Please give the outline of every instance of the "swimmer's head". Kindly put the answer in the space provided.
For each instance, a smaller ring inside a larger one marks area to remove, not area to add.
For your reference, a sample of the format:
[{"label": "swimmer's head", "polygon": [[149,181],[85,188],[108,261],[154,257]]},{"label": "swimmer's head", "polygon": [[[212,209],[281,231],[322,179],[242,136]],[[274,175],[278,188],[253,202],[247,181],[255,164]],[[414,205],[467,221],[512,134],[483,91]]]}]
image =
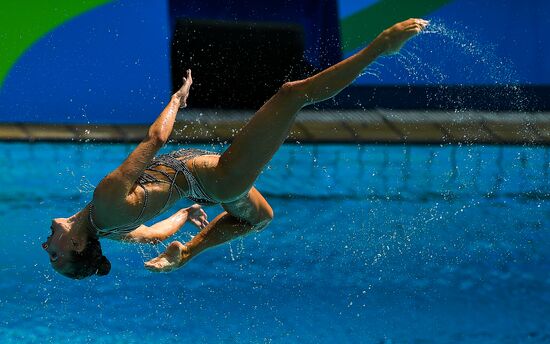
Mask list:
[{"label": "swimmer's head", "polygon": [[48,253],[52,267],[59,273],[67,277],[75,279],[82,279],[96,274],[100,276],[106,275],[110,272],[111,265],[107,258],[103,256],[101,246],[96,236],[86,234],[86,228],[78,228],[78,222],[71,219],[59,218],[52,221],[51,230],[51,234],[42,245],[43,249]]}]

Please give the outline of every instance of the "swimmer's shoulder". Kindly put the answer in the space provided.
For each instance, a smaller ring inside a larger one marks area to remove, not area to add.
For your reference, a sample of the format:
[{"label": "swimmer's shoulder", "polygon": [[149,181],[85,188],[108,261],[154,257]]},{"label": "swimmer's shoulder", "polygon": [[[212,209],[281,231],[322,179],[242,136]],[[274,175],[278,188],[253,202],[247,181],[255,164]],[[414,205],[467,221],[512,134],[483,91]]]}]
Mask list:
[{"label": "swimmer's shoulder", "polygon": [[128,195],[121,197],[119,193],[112,191],[119,186],[114,185],[118,181],[111,179],[107,176],[100,182],[94,191],[92,201],[94,219],[105,228],[117,225],[120,221],[120,219],[130,216],[129,211],[131,213],[132,203],[139,203],[138,197],[136,197],[135,187],[133,187]]}]

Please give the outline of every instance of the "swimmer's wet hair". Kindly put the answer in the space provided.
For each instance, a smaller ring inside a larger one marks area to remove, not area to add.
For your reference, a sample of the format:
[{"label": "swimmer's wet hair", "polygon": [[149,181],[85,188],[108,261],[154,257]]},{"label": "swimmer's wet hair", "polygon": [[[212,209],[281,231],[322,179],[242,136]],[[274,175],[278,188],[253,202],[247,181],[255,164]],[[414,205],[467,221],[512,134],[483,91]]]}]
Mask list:
[{"label": "swimmer's wet hair", "polygon": [[97,238],[89,238],[83,252],[72,251],[69,260],[72,266],[72,270],[64,274],[67,277],[75,279],[82,279],[94,275],[103,276],[108,274],[111,268],[111,264],[107,258],[102,253],[101,246]]}]

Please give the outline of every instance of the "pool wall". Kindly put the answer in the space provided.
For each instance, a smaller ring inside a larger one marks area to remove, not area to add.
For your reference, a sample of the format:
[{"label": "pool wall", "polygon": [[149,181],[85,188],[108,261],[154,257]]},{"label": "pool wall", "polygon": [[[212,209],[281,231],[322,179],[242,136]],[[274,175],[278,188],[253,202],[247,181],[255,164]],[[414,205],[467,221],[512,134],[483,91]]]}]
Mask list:
[{"label": "pool wall", "polygon": [[[550,115],[541,113],[445,112],[392,111],[380,109],[367,111],[363,110],[303,110],[298,116],[287,142],[362,143],[470,144],[495,144],[550,145]],[[140,142],[148,131],[148,125],[61,124],[37,124],[5,123],[0,125],[0,141],[15,142],[19,141],[28,142]],[[186,110],[179,113],[171,138],[171,142],[188,143],[228,143],[254,113],[247,111]]]}]

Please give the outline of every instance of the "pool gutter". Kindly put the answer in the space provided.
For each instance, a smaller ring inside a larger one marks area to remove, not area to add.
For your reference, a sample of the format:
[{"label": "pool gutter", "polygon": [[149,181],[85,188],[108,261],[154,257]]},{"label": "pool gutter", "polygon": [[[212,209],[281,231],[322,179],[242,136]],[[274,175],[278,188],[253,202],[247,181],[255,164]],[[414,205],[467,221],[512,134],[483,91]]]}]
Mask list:
[{"label": "pool gutter", "polygon": [[[550,145],[550,113],[516,113],[411,111],[378,110],[302,110],[299,115],[286,142],[321,143],[383,143],[398,144],[402,143],[419,144],[508,144],[531,145]],[[123,124],[52,124],[30,123],[0,123],[0,141],[9,142],[75,142],[79,143],[98,142],[139,142],[145,135],[149,125]],[[179,113],[170,141],[186,143],[230,142],[235,134],[254,113],[247,111],[241,111],[195,110]]]}]

